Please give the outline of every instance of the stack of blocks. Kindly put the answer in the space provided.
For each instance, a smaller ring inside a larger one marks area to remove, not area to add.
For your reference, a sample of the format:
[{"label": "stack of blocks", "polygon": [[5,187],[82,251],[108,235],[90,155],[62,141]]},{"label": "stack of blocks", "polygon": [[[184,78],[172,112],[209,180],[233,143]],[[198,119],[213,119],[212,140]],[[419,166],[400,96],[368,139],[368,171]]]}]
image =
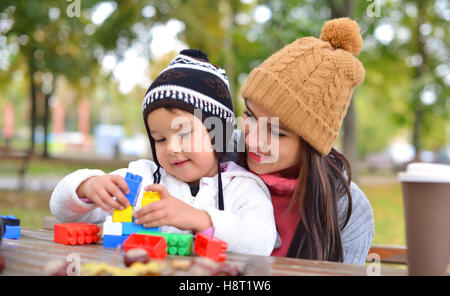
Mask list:
[{"label": "stack of blocks", "polygon": [[[142,177],[138,175],[134,175],[128,172],[125,177],[125,181],[127,182],[129,188],[129,192],[126,196],[130,203],[130,206],[122,210],[114,210],[113,215],[107,217],[103,225],[103,243],[104,247],[116,248],[118,245],[122,245],[125,240],[132,234],[141,231],[154,231],[159,232],[159,227],[151,228],[146,228],[141,225],[134,224],[133,214],[133,210],[137,200],[141,187]],[[154,201],[160,200],[160,195],[156,192],[145,192],[140,206],[142,207]]]},{"label": "stack of blocks", "polygon": [[[146,228],[141,225],[135,225],[133,218],[133,210],[137,200],[141,188],[142,176],[127,173],[125,179],[128,185],[130,192],[126,195],[131,205],[122,210],[115,210],[112,216],[108,216],[103,225],[103,246],[107,248],[115,248],[119,245],[126,250],[137,248],[144,248],[152,258],[164,258],[167,254],[171,255],[188,256],[192,254],[193,249],[198,255],[209,258],[216,261],[224,261],[226,258],[227,243],[211,235],[198,233],[194,249],[193,246],[193,234],[161,233],[159,227],[151,228]],[[141,208],[148,204],[161,199],[159,193],[155,192],[144,192],[141,204]]]}]

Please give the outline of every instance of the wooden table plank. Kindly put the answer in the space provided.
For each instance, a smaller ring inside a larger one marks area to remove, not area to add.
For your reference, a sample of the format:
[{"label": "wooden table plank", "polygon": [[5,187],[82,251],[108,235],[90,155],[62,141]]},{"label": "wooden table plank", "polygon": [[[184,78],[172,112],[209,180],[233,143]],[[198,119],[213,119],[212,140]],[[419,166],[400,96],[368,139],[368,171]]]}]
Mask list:
[{"label": "wooden table plank", "polygon": [[[81,263],[94,262],[104,262],[112,264],[116,256],[116,249],[103,248],[102,244],[90,244],[79,246],[67,246],[59,244],[53,242],[53,231],[41,229],[26,229],[22,229],[20,240],[3,239],[2,244],[0,249],[5,261],[5,268],[2,275],[43,275],[43,268],[50,260],[55,259],[67,260],[67,256],[72,253],[80,255]],[[290,258],[272,257],[228,253],[226,263],[237,266],[241,271],[249,260],[256,260],[260,262],[264,262],[270,267],[269,275],[286,275],[290,276],[305,275],[340,275],[344,276],[363,275],[367,275],[367,266],[297,259]],[[406,275],[407,271],[395,268],[388,268],[381,266],[381,275]],[[125,252],[121,250],[114,265],[123,266],[122,258]],[[167,260],[179,259],[181,257],[175,256],[167,256]],[[182,257],[183,259],[194,260],[195,257]]]}]

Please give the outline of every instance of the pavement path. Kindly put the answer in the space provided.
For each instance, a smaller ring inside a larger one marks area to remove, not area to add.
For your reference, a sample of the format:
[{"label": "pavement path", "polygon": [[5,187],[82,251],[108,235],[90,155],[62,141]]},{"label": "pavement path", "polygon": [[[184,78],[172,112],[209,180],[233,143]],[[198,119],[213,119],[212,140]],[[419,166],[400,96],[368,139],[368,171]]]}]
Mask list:
[{"label": "pavement path", "polygon": [[[24,188],[22,189],[33,191],[52,191],[57,184],[64,176],[31,176],[29,175],[24,178]],[[20,181],[17,177],[13,176],[0,176],[0,190],[20,190]]]}]

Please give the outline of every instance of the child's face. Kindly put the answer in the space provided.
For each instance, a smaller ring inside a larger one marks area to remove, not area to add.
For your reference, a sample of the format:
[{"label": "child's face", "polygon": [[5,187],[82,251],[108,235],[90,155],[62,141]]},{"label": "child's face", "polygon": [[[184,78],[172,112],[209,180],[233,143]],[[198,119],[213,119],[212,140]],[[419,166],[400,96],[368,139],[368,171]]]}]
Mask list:
[{"label": "child's face", "polygon": [[[244,112],[244,120],[252,122],[251,125],[256,124],[257,128],[250,129],[248,124],[245,125],[245,139],[247,155],[247,162],[250,169],[258,174],[265,174],[278,172],[287,177],[297,177],[299,170],[301,151],[301,146],[300,137],[281,125],[277,126],[272,124],[274,118],[261,106],[246,99],[246,109]],[[267,118],[265,122],[260,119]],[[264,124],[264,126],[259,125]]]},{"label": "child's face", "polygon": [[200,177],[211,177],[217,174],[217,159],[210,140],[207,130],[200,120],[192,114],[179,109],[172,109],[158,108],[150,113],[147,118],[147,122],[152,136],[155,142],[156,156],[161,166],[172,176],[191,185],[198,184]]}]

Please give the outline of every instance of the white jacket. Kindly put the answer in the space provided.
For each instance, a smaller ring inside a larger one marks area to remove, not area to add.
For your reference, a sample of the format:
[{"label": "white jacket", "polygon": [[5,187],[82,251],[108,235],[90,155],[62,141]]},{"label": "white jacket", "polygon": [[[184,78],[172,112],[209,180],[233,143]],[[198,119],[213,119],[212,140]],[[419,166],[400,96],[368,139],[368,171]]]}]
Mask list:
[{"label": "white jacket", "polygon": [[[276,239],[276,228],[270,194],[265,184],[260,178],[230,161],[221,165],[226,169],[221,173],[224,199],[224,211],[218,210],[218,192],[217,175],[213,177],[204,177],[200,179],[198,194],[193,198],[188,184],[178,180],[167,173],[164,169],[160,168],[162,185],[166,186],[170,194],[198,209],[204,210],[210,215],[215,231],[215,236],[227,242],[229,252],[263,255],[271,255]],[[102,170],[81,169],[66,176],[57,184],[51,196],[50,205],[51,211],[56,218],[63,222],[75,222],[102,223],[109,214],[94,204],[84,202],[77,197],[76,190],[81,183],[90,177],[104,175]],[[145,186],[153,183],[153,174],[158,166],[152,161],[144,159],[130,162],[129,167],[116,170],[110,174],[125,176],[126,172],[140,175],[143,179],[135,209],[139,209]],[[183,231],[171,226],[161,226],[161,232],[189,233],[189,231]]]}]

